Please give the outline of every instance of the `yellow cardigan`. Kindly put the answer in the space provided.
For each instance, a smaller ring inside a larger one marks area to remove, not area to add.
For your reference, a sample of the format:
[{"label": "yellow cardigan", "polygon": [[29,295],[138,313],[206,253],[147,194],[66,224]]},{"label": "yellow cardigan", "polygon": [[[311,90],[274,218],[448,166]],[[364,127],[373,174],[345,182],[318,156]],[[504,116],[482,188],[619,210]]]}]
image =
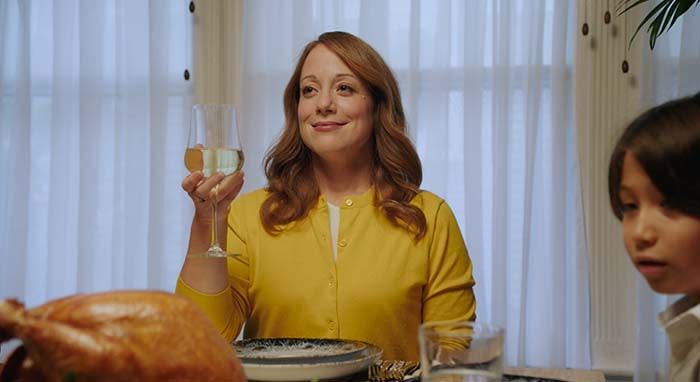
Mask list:
[{"label": "yellow cardigan", "polygon": [[245,338],[296,337],[356,339],[374,343],[384,350],[383,359],[419,360],[417,330],[421,322],[452,319],[474,320],[476,307],[473,289],[472,265],[454,215],[445,201],[428,192],[422,192],[411,201],[425,213],[428,228],[426,236],[416,244],[411,233],[390,223],[372,203],[374,189],[364,194],[345,198],[340,208],[340,221],[337,244],[337,261],[333,259],[328,209],[326,200],[322,196],[307,218],[287,226],[281,234],[272,236],[264,230],[259,217],[260,207],[267,194],[263,189],[240,196],[232,203],[228,219],[230,227],[227,235],[228,251],[242,255],[228,260],[230,287],[215,295],[198,292],[179,279],[175,293],[188,297],[200,306],[228,341],[235,339],[245,322]]}]

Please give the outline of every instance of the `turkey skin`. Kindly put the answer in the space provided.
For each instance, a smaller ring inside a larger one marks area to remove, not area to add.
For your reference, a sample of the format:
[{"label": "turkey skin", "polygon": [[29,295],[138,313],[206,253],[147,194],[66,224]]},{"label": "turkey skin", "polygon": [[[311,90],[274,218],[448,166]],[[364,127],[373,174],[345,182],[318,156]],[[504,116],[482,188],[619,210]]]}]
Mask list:
[{"label": "turkey skin", "polygon": [[8,359],[0,377],[1,382],[18,381],[78,382],[87,381],[245,381],[244,373],[232,347],[223,339],[203,313],[190,301],[170,293],[151,291],[119,291],[76,295],[52,301],[32,309],[27,309],[15,300],[0,300],[0,343],[16,337],[23,343]]}]

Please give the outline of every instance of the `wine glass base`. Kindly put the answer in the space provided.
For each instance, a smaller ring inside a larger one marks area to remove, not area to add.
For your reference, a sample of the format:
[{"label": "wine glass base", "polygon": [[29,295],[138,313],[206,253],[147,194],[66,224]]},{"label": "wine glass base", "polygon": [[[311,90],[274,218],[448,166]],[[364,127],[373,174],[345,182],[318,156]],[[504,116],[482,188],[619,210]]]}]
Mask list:
[{"label": "wine glass base", "polygon": [[206,253],[208,257],[226,257],[227,253],[221,248],[217,245],[215,245],[210,247]]},{"label": "wine glass base", "polygon": [[221,248],[217,246],[213,246],[208,249],[207,252],[199,253],[192,253],[187,255],[187,257],[192,258],[218,258],[235,257],[240,255],[238,254],[228,253]]}]

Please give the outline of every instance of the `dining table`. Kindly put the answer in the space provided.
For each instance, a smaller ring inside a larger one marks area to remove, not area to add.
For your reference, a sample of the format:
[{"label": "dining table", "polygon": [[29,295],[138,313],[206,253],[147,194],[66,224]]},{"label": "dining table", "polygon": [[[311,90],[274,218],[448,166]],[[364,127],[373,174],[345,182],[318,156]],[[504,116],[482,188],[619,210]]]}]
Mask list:
[{"label": "dining table", "polygon": [[530,367],[508,367],[504,368],[504,375],[518,376],[526,380],[533,378],[544,380],[552,380],[570,382],[605,382],[606,380],[603,372],[596,370],[590,370],[566,368],[552,368]]},{"label": "dining table", "polygon": [[[591,370],[567,368],[518,367],[505,367],[503,373],[503,382],[605,382],[606,380],[604,373],[596,370]],[[363,371],[355,374],[331,380],[335,382],[398,382],[403,381],[418,382],[422,381],[419,376],[407,376],[402,379],[383,378],[371,377],[367,371]],[[390,361],[381,361],[384,362],[392,362]]]},{"label": "dining table", "polygon": [[[507,382],[605,382],[606,380],[604,373],[596,370],[590,370],[566,368],[519,367],[505,367],[502,381]],[[339,379],[333,381],[340,382],[397,382],[401,381],[420,382],[420,377],[412,377],[408,376],[404,379],[378,378],[373,378],[369,377],[366,371]]]},{"label": "dining table", "polygon": [[[606,380],[604,375],[601,371],[564,368],[517,367],[508,367],[504,369],[504,381],[517,382],[515,381],[532,382],[538,381],[545,382],[553,381],[560,382],[605,382]],[[378,380],[369,378],[367,370],[346,377],[339,380],[339,382],[369,382]],[[4,364],[0,362],[0,374],[2,371]],[[419,378],[414,378],[413,381],[419,381]],[[393,381],[390,379],[385,379],[382,381]]]},{"label": "dining table", "polygon": [[[581,369],[564,368],[522,367],[505,367],[503,371],[503,382],[605,382],[606,378],[602,371]],[[330,380],[322,380],[322,382],[396,382],[404,381],[407,382],[421,382],[419,372],[407,375],[403,378],[390,378],[380,372],[379,376],[375,373],[366,370],[354,374],[339,378]],[[376,367],[380,364],[390,364],[394,362],[404,362],[402,361],[391,361],[383,360],[374,365]]]},{"label": "dining table", "polygon": [[[508,381],[512,382],[521,381],[532,382],[537,381],[546,382],[550,381],[563,382],[605,382],[606,380],[602,372],[590,370],[568,369],[527,368],[506,368],[504,381]],[[373,380],[368,377],[367,372],[361,372],[339,380],[339,382],[372,382]],[[2,371],[4,364],[0,362],[0,374]],[[389,378],[384,381],[391,381]],[[416,378],[412,380],[420,380]]]}]

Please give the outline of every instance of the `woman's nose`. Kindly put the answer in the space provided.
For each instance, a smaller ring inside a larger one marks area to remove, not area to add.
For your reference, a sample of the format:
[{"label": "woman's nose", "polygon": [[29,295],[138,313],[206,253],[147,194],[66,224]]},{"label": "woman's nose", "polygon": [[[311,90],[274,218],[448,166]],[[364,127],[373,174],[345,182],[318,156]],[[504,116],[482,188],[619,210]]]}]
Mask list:
[{"label": "woman's nose", "polygon": [[335,111],[335,104],[334,100],[330,91],[321,91],[317,99],[317,111],[322,114],[326,114]]}]

